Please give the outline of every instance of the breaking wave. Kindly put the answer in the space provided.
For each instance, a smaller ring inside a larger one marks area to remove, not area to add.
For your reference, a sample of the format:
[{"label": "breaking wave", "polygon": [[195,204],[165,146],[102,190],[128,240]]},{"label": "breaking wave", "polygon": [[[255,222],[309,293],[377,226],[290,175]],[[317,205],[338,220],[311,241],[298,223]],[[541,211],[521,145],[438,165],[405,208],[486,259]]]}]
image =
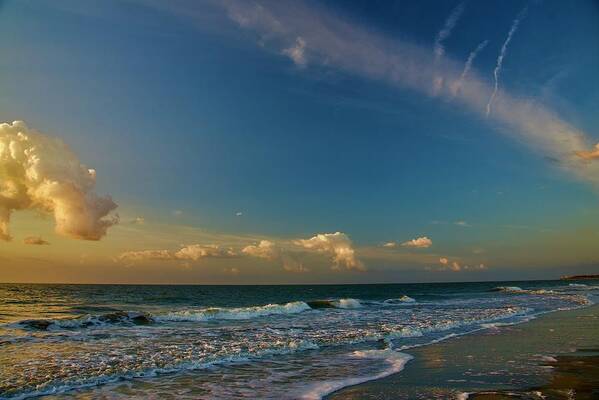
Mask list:
[{"label": "breaking wave", "polygon": [[192,310],[185,310],[173,312],[167,314],[156,316],[155,319],[160,322],[166,321],[173,322],[192,322],[216,320],[243,320],[267,316],[283,314],[295,314],[312,309],[307,303],[302,301],[297,301],[284,304],[269,304],[262,306],[231,308],[223,308],[217,307]]}]

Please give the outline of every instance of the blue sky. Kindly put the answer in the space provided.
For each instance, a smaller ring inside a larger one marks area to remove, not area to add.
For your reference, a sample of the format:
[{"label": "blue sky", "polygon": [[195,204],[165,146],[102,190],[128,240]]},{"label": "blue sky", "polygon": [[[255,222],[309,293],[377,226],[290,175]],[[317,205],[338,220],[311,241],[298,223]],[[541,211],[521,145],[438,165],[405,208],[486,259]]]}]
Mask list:
[{"label": "blue sky", "polygon": [[[290,240],[339,231],[350,237],[359,257],[361,248],[425,237],[432,239],[431,257],[415,264],[424,265],[447,253],[462,263],[484,263],[490,278],[519,266],[559,272],[570,266],[588,270],[598,258],[597,160],[578,160],[575,151],[590,151],[599,140],[599,7],[592,1],[413,2],[407,1],[262,2],[28,1],[4,1],[0,8],[0,120],[24,120],[30,128],[61,138],[98,175],[96,193],[109,193],[118,205],[121,221],[142,215],[147,224],[184,225],[214,233]],[[493,86],[498,57],[516,17],[528,8],[507,46],[499,77],[498,111],[486,116],[475,102]],[[450,83],[476,46],[487,39],[489,44],[473,59],[471,94],[449,96]],[[435,39],[457,7],[463,10],[442,44],[445,51],[439,62],[432,56]],[[428,73],[419,75],[405,66],[440,76],[445,94],[420,82]],[[434,265],[413,272],[412,280],[444,280],[430,270]],[[532,106],[531,122],[509,110]],[[546,122],[556,120],[563,124],[545,133]],[[369,270],[385,263],[375,261],[365,263]],[[468,280],[480,277],[464,270]],[[548,247],[561,254],[545,254]],[[409,269],[412,261],[398,261]],[[133,251],[147,248],[140,242]],[[338,274],[332,280],[350,279]]]}]

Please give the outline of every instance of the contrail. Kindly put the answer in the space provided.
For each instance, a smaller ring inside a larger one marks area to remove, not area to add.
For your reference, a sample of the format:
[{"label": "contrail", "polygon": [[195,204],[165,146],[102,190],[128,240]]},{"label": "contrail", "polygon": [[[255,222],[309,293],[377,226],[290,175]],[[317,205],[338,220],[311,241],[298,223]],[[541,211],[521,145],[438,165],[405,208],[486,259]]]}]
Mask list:
[{"label": "contrail", "polygon": [[487,45],[489,41],[485,40],[478,45],[475,50],[470,53],[464,66],[464,68],[460,76],[453,89],[455,94],[461,87],[466,77],[472,66],[474,60],[477,56]]},{"label": "contrail", "polygon": [[486,110],[486,116],[489,116],[491,109],[492,104],[498,90],[498,83],[499,75],[506,52],[508,46],[522,19],[525,17],[528,7],[524,7],[517,16],[513,22],[507,37],[501,49],[500,53],[498,57],[496,66],[494,70],[494,89],[487,105]]},{"label": "contrail", "polygon": [[454,28],[462,14],[464,10],[464,2],[462,2],[454,8],[449,16],[446,20],[443,28],[439,31],[435,40],[434,47],[433,51],[435,56],[435,62],[444,54],[445,50],[442,42],[450,36]]}]

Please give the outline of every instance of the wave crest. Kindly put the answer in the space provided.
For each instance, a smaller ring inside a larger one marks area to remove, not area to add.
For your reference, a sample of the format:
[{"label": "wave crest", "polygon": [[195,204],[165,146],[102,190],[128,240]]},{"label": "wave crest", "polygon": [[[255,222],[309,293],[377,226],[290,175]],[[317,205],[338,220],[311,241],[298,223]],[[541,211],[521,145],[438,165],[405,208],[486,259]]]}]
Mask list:
[{"label": "wave crest", "polygon": [[13,326],[29,329],[42,330],[67,329],[74,329],[115,324],[130,325],[146,325],[154,322],[154,318],[149,314],[141,312],[125,311],[118,311],[99,315],[87,315],[82,317],[76,318],[48,319],[33,319],[16,322]]},{"label": "wave crest", "polygon": [[224,320],[243,320],[273,315],[284,314],[295,314],[312,309],[306,302],[299,301],[283,304],[268,304],[263,306],[259,306],[232,308],[224,308],[216,307],[193,310],[187,310],[177,311],[155,317],[156,320],[162,322],[193,322],[215,320],[221,319]]},{"label": "wave crest", "polygon": [[344,299],[330,300],[312,300],[306,302],[309,307],[313,309],[335,308],[344,309],[353,309],[362,307],[363,303],[359,300],[351,298],[342,298]]}]

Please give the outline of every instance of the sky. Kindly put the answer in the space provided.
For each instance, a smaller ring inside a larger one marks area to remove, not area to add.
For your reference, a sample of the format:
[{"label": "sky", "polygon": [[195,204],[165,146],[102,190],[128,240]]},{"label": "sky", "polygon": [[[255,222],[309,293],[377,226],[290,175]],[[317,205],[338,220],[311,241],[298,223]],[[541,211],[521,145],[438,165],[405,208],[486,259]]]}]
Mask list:
[{"label": "sky", "polygon": [[294,1],[212,0],[163,2],[154,0],[90,1],[0,0],[0,192],[0,282],[254,284],[415,282],[550,279],[566,274],[599,273],[599,3],[592,1]]}]

